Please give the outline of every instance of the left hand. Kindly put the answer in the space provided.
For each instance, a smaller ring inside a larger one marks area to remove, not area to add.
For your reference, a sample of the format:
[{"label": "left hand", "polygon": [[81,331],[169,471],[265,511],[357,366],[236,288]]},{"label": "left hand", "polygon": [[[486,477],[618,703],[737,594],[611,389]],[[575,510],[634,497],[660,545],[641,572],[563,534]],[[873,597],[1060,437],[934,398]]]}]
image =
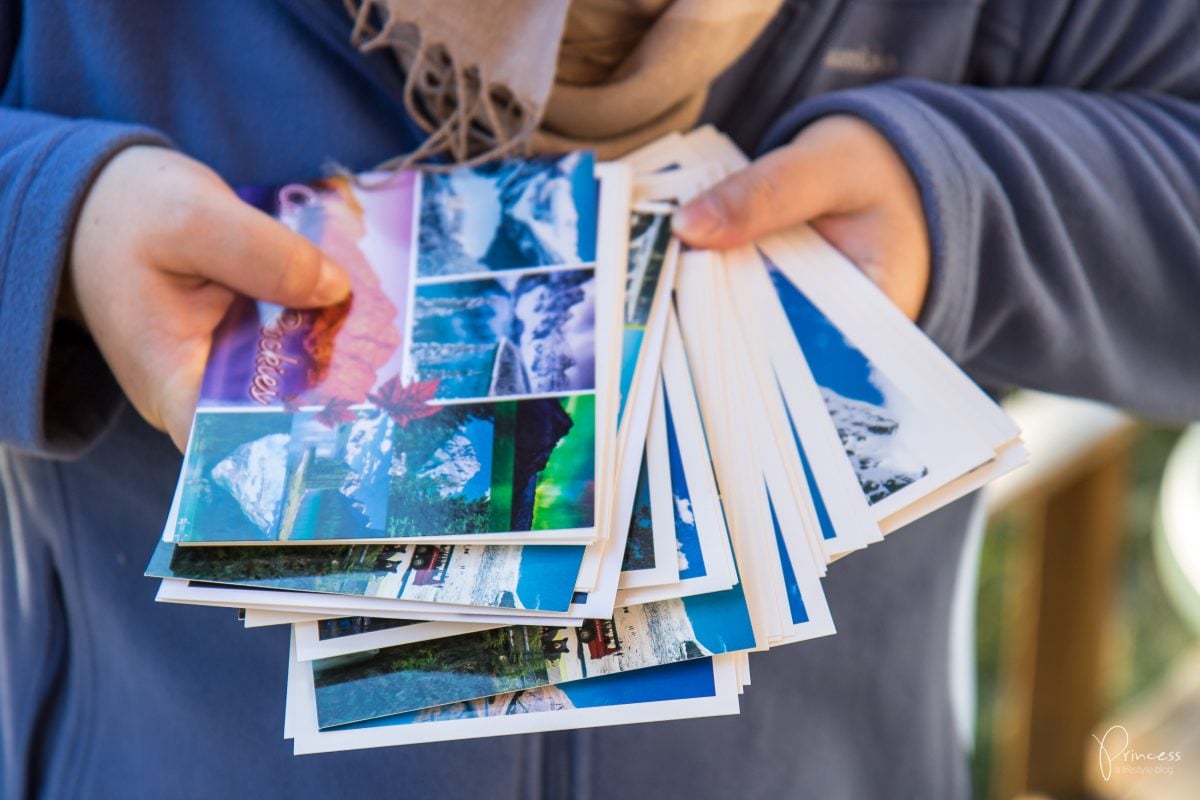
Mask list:
[{"label": "left hand", "polygon": [[73,235],[67,273],[61,289],[60,309],[87,327],[123,391],[140,414],[155,427],[168,433],[181,451],[185,448],[214,333],[238,294],[297,308],[309,308],[343,302],[352,290],[347,272],[309,241],[243,201],[211,169],[172,149],[135,145],[117,154],[101,171],[84,200]]},{"label": "left hand", "polygon": [[911,319],[916,320],[923,306],[930,279],[930,252],[929,235],[918,189],[904,161],[881,133],[857,117],[841,115],[822,118],[807,126],[788,144],[770,152],[689,202],[675,216],[675,232],[683,241],[695,247],[723,249],[748,244],[771,233],[806,222],[859,267]]}]

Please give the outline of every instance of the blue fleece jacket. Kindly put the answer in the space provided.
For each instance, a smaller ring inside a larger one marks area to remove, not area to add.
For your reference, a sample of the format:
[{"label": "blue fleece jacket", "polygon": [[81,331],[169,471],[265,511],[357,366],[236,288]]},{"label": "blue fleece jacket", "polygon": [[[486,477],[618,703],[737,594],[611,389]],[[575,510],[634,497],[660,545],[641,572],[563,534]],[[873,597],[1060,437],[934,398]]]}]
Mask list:
[{"label": "blue fleece jacket", "polygon": [[[178,452],[128,408],[85,333],[55,319],[54,308],[75,215],[96,173],[122,147],[147,142],[175,146],[212,166],[231,183],[275,183],[318,174],[329,159],[362,169],[413,146],[416,137],[400,98],[401,74],[387,58],[355,53],[340,0],[0,1],[0,509],[0,797],[326,797],[362,794],[524,797],[596,796],[951,797],[966,794],[965,759],[948,710],[946,657],[950,597],[969,504],[958,503],[911,527],[887,546],[837,564],[826,582],[840,634],[753,660],[755,685],[740,717],[293,759],[281,737],[285,631],[242,632],[230,613],[152,604],[154,585],[140,574],[165,517],[179,465]],[[705,115],[749,149],[777,144],[820,115],[851,112],[873,123],[898,147],[917,180],[931,229],[934,278],[921,324],[974,377],[991,385],[1022,385],[1096,397],[1164,418],[1200,418],[1200,327],[1192,312],[1200,287],[1200,4],[1194,0],[788,1],[760,40],[715,86]]]}]

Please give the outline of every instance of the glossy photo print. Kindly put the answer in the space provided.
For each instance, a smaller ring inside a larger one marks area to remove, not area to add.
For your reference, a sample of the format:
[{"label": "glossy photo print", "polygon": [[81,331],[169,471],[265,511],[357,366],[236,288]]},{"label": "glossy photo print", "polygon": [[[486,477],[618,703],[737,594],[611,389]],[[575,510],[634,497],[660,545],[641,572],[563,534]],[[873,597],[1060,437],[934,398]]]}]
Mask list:
[{"label": "glossy photo print", "polygon": [[347,655],[404,643],[427,641],[499,626],[499,623],[474,623],[439,621],[417,621],[381,618],[369,616],[351,616],[319,620],[297,621],[292,626],[297,659],[304,661]]},{"label": "glossy photo print", "polygon": [[595,275],[592,269],[527,273],[472,280],[423,284],[415,287],[408,369],[413,382],[436,381],[435,399],[463,399],[586,392],[595,390]]},{"label": "glossy photo print", "polygon": [[596,259],[597,183],[594,173],[594,157],[588,153],[523,160],[504,160],[444,173],[428,173],[421,175],[417,275],[421,280],[544,266],[592,264]]},{"label": "glossy photo print", "polygon": [[584,554],[583,545],[554,545],[392,544],[255,547],[234,546],[182,547],[160,541],[146,575],[235,586],[491,608],[515,608],[565,612],[571,604]]},{"label": "glossy photo print", "polygon": [[626,541],[626,547],[621,566],[622,572],[627,572],[651,569],[655,567],[656,558],[649,478],[647,470],[645,456],[643,456],[636,489],[634,506]]},{"label": "glossy photo print", "polygon": [[297,754],[470,738],[738,713],[737,669],[731,656],[698,659],[579,681],[514,691],[322,730],[318,728],[314,698],[312,665],[297,660],[294,653],[289,668],[287,714]]},{"label": "glossy photo print", "polygon": [[340,305],[312,311],[292,310],[243,298],[235,302],[215,335],[200,397],[201,407],[246,405],[251,408],[324,405],[344,406],[365,402],[367,395],[401,371],[403,353],[402,342],[409,291],[407,266],[414,255],[415,173],[401,173],[366,191],[343,177],[307,184],[241,189],[239,195],[313,241],[345,267],[351,279],[352,297]]},{"label": "glossy photo print", "polygon": [[292,412],[203,411],[197,415],[188,454],[175,537],[178,543],[349,541],[565,531],[577,532],[593,526],[595,478],[594,395],[438,406],[395,397],[379,398],[387,406]]},{"label": "glossy photo print", "polygon": [[657,294],[671,237],[670,215],[666,214],[655,214],[635,211],[630,217],[630,244],[624,308],[621,376],[620,381],[621,415],[633,382],[654,300]]},{"label": "glossy photo print", "polygon": [[792,330],[806,358],[867,502],[874,504],[929,475],[929,468],[921,456],[919,443],[912,442],[904,422],[913,405],[814,304],[777,269],[772,267],[769,274]]},{"label": "glossy photo print", "polygon": [[[177,523],[166,537],[182,544],[347,542],[430,537],[459,540],[485,534],[512,545],[546,539],[583,544],[593,539],[597,449],[595,273],[595,235],[598,183],[588,154],[507,162],[431,176],[405,172],[365,184],[342,178],[241,191],[242,197],[314,241],[348,267],[354,293],[342,306],[303,312],[245,300],[236,302],[215,336],[187,458]],[[464,236],[473,229],[453,199],[487,186],[495,203],[497,233],[475,281],[453,269],[448,279],[419,279],[419,252],[453,230]]]},{"label": "glossy photo print", "polygon": [[388,648],[353,659],[319,661],[314,664],[318,715],[322,728],[507,692],[749,649],[756,645],[744,596],[737,587],[721,593],[617,609],[612,619],[587,620],[581,627],[512,626],[429,642]]}]

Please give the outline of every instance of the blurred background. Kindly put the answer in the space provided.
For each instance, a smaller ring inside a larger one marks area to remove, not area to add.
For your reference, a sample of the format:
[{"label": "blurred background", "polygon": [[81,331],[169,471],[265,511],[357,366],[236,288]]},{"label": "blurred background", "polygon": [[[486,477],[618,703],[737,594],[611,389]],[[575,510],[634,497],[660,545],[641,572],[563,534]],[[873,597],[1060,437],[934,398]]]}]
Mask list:
[{"label": "blurred background", "polygon": [[1023,427],[1033,461],[987,490],[988,528],[983,541],[974,636],[977,693],[973,769],[977,797],[998,800],[1013,798],[1127,798],[1167,800],[1200,798],[1200,425],[1189,429],[1145,424],[1101,405],[1033,393],[1017,393],[1004,404]]}]

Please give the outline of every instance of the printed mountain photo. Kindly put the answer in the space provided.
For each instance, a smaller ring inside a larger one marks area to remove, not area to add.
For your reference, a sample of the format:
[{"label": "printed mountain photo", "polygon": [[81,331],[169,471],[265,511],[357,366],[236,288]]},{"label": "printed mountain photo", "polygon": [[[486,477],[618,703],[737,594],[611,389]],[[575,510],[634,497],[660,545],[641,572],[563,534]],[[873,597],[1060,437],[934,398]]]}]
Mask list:
[{"label": "printed mountain photo", "polygon": [[207,411],[198,414],[191,444],[175,538],[177,542],[290,541],[345,541],[519,531],[578,529],[592,526],[595,483],[594,399],[590,394],[564,398],[445,406],[342,408],[285,413],[265,412]]},{"label": "printed mountain photo", "polygon": [[314,674],[319,725],[325,728],[509,692],[610,674],[615,674],[752,648],[755,642],[744,595],[739,587],[696,597],[618,608],[611,619],[586,620],[581,627],[515,626],[396,646],[360,654],[314,661]]},{"label": "printed mountain photo", "polygon": [[875,503],[924,476],[928,470],[897,444],[896,437],[901,423],[882,412],[880,407],[871,403],[842,396],[833,390],[822,387],[821,393],[847,455],[854,467],[863,491],[869,503]]},{"label": "printed mountain photo", "polygon": [[513,626],[430,641],[415,643],[317,661],[313,663],[318,715],[323,728],[549,684],[540,626]]},{"label": "printed mountain photo", "polygon": [[383,598],[494,608],[527,608],[562,612],[570,606],[585,548],[581,545],[363,544],[255,547],[231,546],[183,547],[160,541],[147,570],[147,575],[245,587]]},{"label": "printed mountain photo", "polygon": [[646,459],[643,454],[635,492],[634,506],[621,567],[622,572],[653,569],[656,565],[650,494]]},{"label": "printed mountain photo", "polygon": [[428,173],[421,175],[417,276],[427,278],[546,266],[590,264],[595,261],[597,190],[592,156],[583,152],[561,156],[526,160],[504,160],[444,173]]},{"label": "printed mountain photo", "polygon": [[626,283],[625,314],[625,325],[644,326],[648,320],[671,237],[671,218],[669,214],[654,214],[635,212],[630,217],[629,265]]},{"label": "printed mountain photo", "polygon": [[619,416],[623,415],[625,402],[631,389],[645,334],[646,326],[657,291],[671,234],[670,215],[633,212],[630,217],[629,264],[625,291]]},{"label": "printed mountain photo", "polygon": [[909,403],[896,388],[820,310],[775,267],[768,271],[791,327],[810,367],[864,495],[869,503],[874,504],[927,475],[929,470],[904,435],[903,418]]},{"label": "printed mountain photo", "polygon": [[609,674],[712,655],[699,644],[678,601],[619,609],[613,620],[590,620],[578,628],[515,626],[410,644],[313,662],[320,727],[335,726],[382,716],[477,699],[501,693],[536,688],[595,675]]},{"label": "printed mountain photo", "polygon": [[570,698],[562,689],[556,686],[544,686],[531,689],[506,693],[418,711],[414,722],[429,722],[453,719],[466,719],[550,712],[574,708]]},{"label": "printed mountain photo", "polygon": [[410,371],[415,381],[438,381],[438,399],[460,399],[587,391],[595,388],[595,278],[593,269],[533,273],[489,279],[419,285],[415,290],[410,355]]},{"label": "printed mountain photo", "polygon": [[712,697],[716,691],[712,660],[705,658],[560,684],[537,687],[433,707],[342,726],[338,730],[417,724],[445,721],[521,715],[591,708],[616,707],[684,699]]}]

